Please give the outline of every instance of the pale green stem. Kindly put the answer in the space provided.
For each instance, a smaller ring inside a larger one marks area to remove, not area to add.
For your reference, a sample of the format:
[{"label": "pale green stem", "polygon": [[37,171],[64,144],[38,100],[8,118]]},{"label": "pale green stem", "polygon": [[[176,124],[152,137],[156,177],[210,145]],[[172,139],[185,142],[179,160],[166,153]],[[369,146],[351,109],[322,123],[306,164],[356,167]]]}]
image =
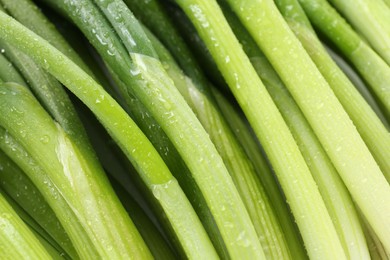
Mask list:
[{"label": "pale green stem", "polygon": [[[316,66],[293,33],[277,9],[273,1],[269,0],[263,1],[257,1],[243,0],[239,2],[228,0],[230,4],[275,69],[302,111],[347,187],[354,200],[361,209],[380,238],[390,247],[390,221],[390,199],[390,187],[378,165],[347,114]],[[311,252],[308,246],[309,255],[313,257],[318,253]]]},{"label": "pale green stem", "polygon": [[194,24],[213,57],[253,128],[274,168],[298,224],[310,256],[319,256],[333,258],[345,258],[344,253],[324,203],[308,168],[287,126],[246,55],[228,25],[219,7],[215,1],[205,0],[175,0],[186,13]]},{"label": "pale green stem", "polygon": [[33,259],[51,259],[50,255],[39,241],[25,224],[16,213],[5,199],[0,192],[0,259],[23,259],[27,256]]},{"label": "pale green stem", "polygon": [[145,30],[166,70],[174,82],[176,86],[187,102],[194,111],[215,145],[225,164],[234,182],[250,216],[255,228],[265,254],[267,258],[280,259],[284,259],[291,258],[286,241],[269,199],[265,192],[262,184],[257,176],[253,165],[250,161],[241,145],[238,141],[226,122],[214,100],[205,93],[199,87],[195,86],[194,82],[181,71],[171,55],[154,35]]},{"label": "pale green stem", "polygon": [[[195,254],[208,254],[213,255],[214,250],[211,245],[205,232],[192,208],[175,179],[172,176],[166,166],[150,143],[130,118],[106,92],[88,75],[61,53],[37,35],[25,28],[3,13],[0,13],[0,17],[6,20],[1,23],[0,36],[9,41],[15,46],[30,54],[34,61],[46,69],[80,98],[96,115],[138,170],[143,180],[167,214],[176,227],[184,229],[181,234],[191,235],[192,239],[182,240]],[[201,244],[205,250],[193,250]],[[176,204],[172,204],[172,197],[177,199]],[[193,223],[188,225],[181,222]],[[183,209],[177,212],[177,208]],[[148,93],[152,95],[157,93]]]},{"label": "pale green stem", "polygon": [[326,0],[299,0],[300,3],[313,25],[317,28],[331,40],[351,62],[356,68],[362,76],[368,83],[371,89],[381,103],[383,112],[387,118],[390,118],[390,68],[388,64],[363,40],[359,36]]},{"label": "pale green stem", "polygon": [[387,63],[390,67],[390,10],[382,0],[330,0],[328,1],[340,11],[349,22],[358,32],[362,33],[365,38],[373,47],[377,52]]}]

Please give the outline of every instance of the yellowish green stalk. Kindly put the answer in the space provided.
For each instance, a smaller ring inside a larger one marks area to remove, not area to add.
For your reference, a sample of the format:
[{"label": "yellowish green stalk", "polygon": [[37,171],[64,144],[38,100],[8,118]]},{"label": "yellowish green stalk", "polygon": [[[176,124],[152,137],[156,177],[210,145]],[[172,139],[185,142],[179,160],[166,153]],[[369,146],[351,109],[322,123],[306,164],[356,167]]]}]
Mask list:
[{"label": "yellowish green stalk", "polygon": [[[390,246],[389,238],[390,234],[390,199],[390,187],[378,165],[347,114],[324,78],[299,41],[294,35],[272,1],[254,1],[244,0],[237,2],[229,0],[229,4],[239,17],[279,75],[305,116],[352,196],[355,201],[381,239]],[[318,256],[318,254],[310,251],[308,246],[309,256]]]},{"label": "yellowish green stalk", "polygon": [[33,259],[51,259],[49,254],[43,246],[26,225],[20,218],[5,199],[0,192],[0,259],[22,259],[27,256]]},{"label": "yellowish green stalk", "polygon": [[[230,88],[248,119],[264,149],[276,173],[296,220],[310,256],[314,257],[319,255],[331,258],[344,258],[345,256],[333,225],[320,194],[305,162],[287,126],[246,55],[235,37],[216,2],[208,0],[176,0],[195,26],[198,32],[208,48]],[[239,1],[237,5],[246,1]]]}]

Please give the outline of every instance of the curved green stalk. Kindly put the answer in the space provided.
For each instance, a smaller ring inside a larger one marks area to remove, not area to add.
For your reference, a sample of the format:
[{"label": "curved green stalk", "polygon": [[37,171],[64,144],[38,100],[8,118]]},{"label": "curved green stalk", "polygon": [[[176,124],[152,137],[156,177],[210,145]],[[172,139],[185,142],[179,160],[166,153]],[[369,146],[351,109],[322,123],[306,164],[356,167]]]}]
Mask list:
[{"label": "curved green stalk", "polygon": [[[196,248],[201,242],[204,246],[204,250],[200,250],[195,253],[200,254],[212,254],[213,248],[209,245],[207,236],[196,216],[177,183],[170,174],[166,166],[150,143],[128,116],[108,94],[89,76],[62,54],[37,35],[28,30],[3,13],[0,13],[0,17],[5,20],[1,24],[0,35],[14,45],[29,53],[34,60],[40,65],[46,64],[46,69],[55,76],[72,91],[93,111],[135,166],[144,181],[164,208],[165,212],[172,215],[172,219],[180,222],[187,221],[192,225],[182,224],[180,227],[190,231],[186,234],[191,234],[192,240],[186,240],[186,243],[197,243]],[[172,204],[172,196],[180,199],[175,202],[181,205]],[[183,209],[177,212],[177,208]]]},{"label": "curved green stalk", "polygon": [[[151,200],[144,188],[137,178],[137,174],[134,168],[125,157],[118,149],[106,132],[93,116],[92,113],[81,106],[77,106],[81,118],[85,124],[88,135],[101,162],[108,174],[111,175],[110,181],[114,189],[125,208],[137,227],[152,253],[155,258],[172,259],[174,255],[167,243],[164,239],[168,236],[170,242],[175,242],[176,237],[175,233],[171,231],[171,223],[167,223],[165,215],[158,206],[156,207],[155,202]],[[160,236],[161,228],[165,228],[164,237]],[[150,225],[158,225],[158,230]],[[153,224],[148,221],[149,217],[153,222]],[[141,211],[147,213],[147,218]],[[131,196],[125,194],[127,191]],[[130,202],[134,199],[137,202]],[[159,234],[153,234],[158,231]],[[175,254],[177,258],[177,252]]]},{"label": "curved green stalk", "polygon": [[390,130],[390,126],[389,119],[386,118],[377,101],[374,97],[372,93],[371,93],[367,84],[352,66],[342,57],[334,50],[325,44],[324,45],[328,53],[337,65],[349,79],[351,83],[352,83],[379,118],[386,128],[386,129]]},{"label": "curved green stalk", "polygon": [[175,59],[177,63],[187,76],[192,79],[197,88],[207,97],[211,98],[207,80],[204,76],[200,67],[196,61],[188,47],[174,26],[172,21],[159,1],[155,0],[148,1],[138,0],[124,0],[136,17],[151,30],[170,52]]},{"label": "curved green stalk", "polygon": [[329,0],[330,3],[343,14],[352,26],[358,31],[363,34],[365,38],[377,52],[387,63],[390,67],[390,10],[382,0]]},{"label": "curved green stalk", "polygon": [[168,1],[163,1],[164,7],[169,17],[174,21],[181,21],[179,22],[174,22],[175,27],[179,30],[180,36],[184,39],[197,61],[203,72],[207,78],[213,85],[217,86],[223,90],[225,94],[231,93],[229,88],[225,80],[219,70],[217,66],[205,44],[197,32],[196,29],[184,12],[175,4]]},{"label": "curved green stalk", "polygon": [[383,107],[383,111],[386,117],[390,118],[390,66],[375,53],[366,42],[359,37],[359,36],[336,11],[326,0],[299,0],[300,3],[313,25],[317,28],[329,38],[353,64],[359,72],[368,83]]},{"label": "curved green stalk", "polygon": [[149,247],[155,259],[176,259],[177,257],[172,251],[169,246],[165,239],[160,232],[141,208],[118,182],[114,180],[110,180],[114,188],[116,193],[130,216],[134,222],[141,235]]},{"label": "curved green stalk", "polygon": [[[38,65],[26,54],[2,41],[0,41],[8,57],[19,70],[38,99],[45,108],[51,115],[73,139],[79,146],[83,150],[84,154],[90,156],[90,160],[96,160],[95,156],[91,148],[84,129],[70,100],[62,85],[51,75],[45,71],[42,67]],[[38,9],[33,3],[28,0],[20,0],[12,1],[4,0],[4,4],[10,12],[32,29],[49,39],[58,49],[67,54],[91,75],[92,74],[88,68],[75,52],[63,38],[54,28],[54,27]],[[0,5],[0,9],[4,8]]]},{"label": "curved green stalk", "polygon": [[[273,1],[269,0],[260,2],[247,0],[243,0],[239,2],[228,0],[232,8],[238,15],[279,75],[299,106],[344,182],[355,201],[381,239],[390,246],[390,221],[390,199],[390,187],[379,167],[347,114],[326,81],[278,11]],[[254,17],[261,17],[261,19],[254,19]]]},{"label": "curved green stalk", "polygon": [[[14,82],[22,85],[26,85],[25,81],[9,60],[5,57],[3,53],[1,53],[0,56],[0,80],[4,81],[5,82]],[[5,53],[5,49],[0,49],[3,50]]]},{"label": "curved green stalk", "polygon": [[78,258],[77,254],[66,233],[53,211],[49,206],[40,192],[31,181],[23,172],[5,153],[0,150],[0,183],[1,189],[5,191],[11,199],[25,211],[27,215],[35,221],[36,225],[46,233],[44,237],[49,236],[50,239],[55,241],[56,245],[52,244],[57,250],[66,252],[72,258],[76,259]]},{"label": "curved green stalk", "polygon": [[51,207],[56,213],[62,224],[67,221],[71,223],[71,224],[66,231],[69,234],[77,234],[77,236],[72,238],[72,242],[76,247],[77,251],[77,243],[83,244],[83,254],[93,257],[97,257],[98,255],[95,248],[91,245],[91,241],[86,235],[79,221],[77,221],[77,217],[72,210],[52,181],[32,157],[28,153],[5,129],[0,126],[0,147],[8,157],[18,165],[28,176],[40,191],[47,201],[54,198],[55,203],[50,205]]},{"label": "curved green stalk", "polygon": [[324,203],[307,166],[287,126],[261,81],[257,75],[248,58],[241,48],[239,43],[225,20],[221,11],[215,1],[205,0],[176,0],[194,24],[207,46],[249,121],[268,156],[275,171],[296,219],[310,256],[315,256],[345,258],[344,253]]},{"label": "curved green stalk", "polygon": [[[1,124],[26,150],[43,169],[67,204],[73,214],[77,217],[76,221],[80,223],[82,231],[87,238],[85,242],[80,242],[79,232],[74,232],[72,220],[67,218],[55,197],[44,196],[56,214],[67,232],[81,258],[88,257],[90,253],[94,251],[102,257],[127,256],[146,257],[151,256],[142,239],[123,209],[110,186],[107,179],[103,178],[103,174],[97,165],[87,161],[88,157],[84,157],[81,151],[72,140],[50,117],[33,97],[29,91],[17,85],[8,83],[1,85],[1,116],[0,120]],[[34,182],[39,189],[47,189],[45,182],[41,183]],[[88,247],[86,242],[90,241]]]},{"label": "curved green stalk", "polygon": [[22,259],[28,256],[32,259],[51,259],[49,254],[42,245],[39,241],[19,217],[5,199],[0,192],[0,259]]},{"label": "curved green stalk", "polygon": [[[360,224],[357,213],[349,193],[339,175],[298,106],[295,102],[277,74],[249,34],[234,15],[226,8],[224,13],[230,23],[233,30],[242,44],[244,50],[251,60],[257,72],[264,83],[296,140],[321,194],[335,227],[341,243],[348,257],[353,259],[357,258],[362,259],[368,259],[369,255],[363,233]],[[291,8],[287,9],[291,12]]]},{"label": "curved green stalk", "polygon": [[[343,73],[338,66],[334,63],[317,37],[303,11],[300,7],[298,2],[294,0],[279,0],[276,1],[290,27],[293,31],[324,77],[353,122],[364,141],[379,165],[388,182],[390,183],[390,134],[371,108],[364,100],[354,86]],[[296,8],[287,10],[287,6],[292,6],[295,4]],[[297,19],[296,17],[303,17],[307,19]]]},{"label": "curved green stalk", "polygon": [[92,76],[93,76],[89,68],[85,63],[80,57],[78,53],[73,49],[61,34],[57,31],[55,27],[46,17],[36,5],[30,0],[0,0],[0,3],[7,12],[8,13],[22,24],[42,37],[68,57],[79,66],[86,72]]},{"label": "curved green stalk", "polygon": [[380,240],[375,233],[367,221],[363,216],[361,216],[361,220],[364,232],[366,237],[368,249],[369,249],[371,258],[373,260],[386,260],[390,259],[390,252],[387,252],[385,248],[383,246]]},{"label": "curved green stalk", "polygon": [[[30,215],[24,211],[24,209],[15,201],[4,191],[4,193],[0,188],[0,192],[10,205],[17,214],[23,221],[38,240],[50,255],[54,259],[71,259],[66,253],[50,235],[48,235],[46,231],[42,229]],[[78,258],[73,258],[76,259]]]},{"label": "curved green stalk", "polygon": [[[156,56],[140,26],[127,8],[122,2],[112,2],[107,9],[109,3],[104,1],[97,3],[102,5],[101,9],[110,20],[112,25],[122,38],[119,39],[105,19],[99,18],[99,10],[95,11],[88,1],[75,1],[71,3],[79,7],[71,6],[68,2],[62,7],[69,8],[67,13],[73,15],[73,18],[106,61],[127,86],[129,94],[133,94],[144,104],[172,141],[186,163],[192,174],[192,177],[207,203],[202,205],[206,214],[201,214],[203,222],[207,227],[215,245],[219,245],[219,251],[223,254],[227,253],[226,247],[232,251],[245,252],[251,255],[261,255],[261,249],[255,231],[243,204],[225,167],[215,148],[193,113],[174,86]],[[88,19],[83,15],[92,15],[95,19]],[[123,48],[122,41],[126,44],[127,51]],[[99,39],[103,41],[105,45],[100,44]],[[59,3],[52,3],[59,8]],[[127,26],[133,26],[130,31]],[[89,28],[94,28],[93,34]],[[236,223],[230,226],[226,223]],[[86,22],[92,23],[88,26]]]},{"label": "curved green stalk", "polygon": [[248,156],[256,169],[257,174],[267,193],[268,194],[279,221],[288,244],[289,250],[293,259],[308,259],[307,254],[304,248],[302,239],[293,217],[289,208],[275,178],[274,174],[270,169],[255,138],[248,125],[243,119],[243,115],[239,114],[229,101],[215,88],[211,88],[221,110],[237,137]]},{"label": "curved green stalk", "polygon": [[[121,104],[121,105],[125,110],[136,122],[140,128],[154,146],[170,170],[176,177],[182,188],[186,193],[187,197],[192,198],[197,198],[194,200],[189,199],[193,203],[197,213],[199,212],[196,206],[201,203],[200,192],[196,187],[194,189],[194,181],[189,178],[188,177],[190,173],[179,154],[169,139],[159,125],[146,109],[144,105],[137,99],[127,93],[127,87],[118,77],[107,64],[104,69],[108,69],[110,75],[114,81],[121,90],[125,90],[124,96],[120,96],[116,90],[115,86],[105,85],[107,89]],[[143,194],[153,208],[154,213],[157,215],[170,239],[175,242],[176,249],[185,255],[181,244],[184,239],[183,234],[172,229],[172,224],[176,225],[181,223],[170,223],[172,220],[177,221],[180,219],[167,218],[167,215],[163,212],[161,212],[161,206],[157,205],[150,194],[146,194],[143,192]],[[103,160],[104,161],[110,160],[105,153]],[[137,182],[137,186],[139,184],[144,192],[143,185]],[[132,178],[136,178],[139,182],[139,177],[132,175]],[[95,73],[96,68],[91,67]],[[118,156],[117,151],[113,156]],[[128,167],[126,162],[124,167]],[[146,202],[143,198],[141,202]],[[118,177],[115,171],[115,177]],[[181,236],[179,240],[177,236]],[[205,243],[209,243],[207,240]]]},{"label": "curved green stalk", "polygon": [[43,68],[39,66],[27,55],[14,47],[7,44],[0,40],[0,44],[6,51],[7,56],[19,70],[28,83],[27,85],[33,92],[44,107],[51,115],[64,129],[68,134],[74,137],[82,149],[84,149],[90,153],[91,149],[89,148],[88,139],[83,128],[81,123],[77,117],[77,113],[62,85],[51,75],[46,72]]},{"label": "curved green stalk", "polygon": [[164,67],[187,102],[194,111],[215,145],[225,164],[247,209],[255,228],[265,254],[267,258],[280,259],[287,259],[291,257],[286,241],[269,199],[264,190],[264,188],[256,174],[254,167],[247,156],[223,117],[213,98],[205,93],[189,78],[181,71],[171,55],[168,51],[157,38],[145,29],[148,37],[151,41]]},{"label": "curved green stalk", "polygon": [[[213,172],[214,178],[218,178],[220,183],[223,181],[225,186],[231,188],[230,193],[223,196],[229,196],[231,200],[227,203],[220,199],[217,211],[213,206],[211,200],[208,202],[212,213],[220,233],[228,250],[235,250],[235,247],[240,250],[250,252],[255,255],[260,255],[261,251],[251,223],[239,197],[232,185],[231,179],[226,177],[228,173],[218,153],[200,123],[185,102],[166,73],[146,35],[144,33],[138,22],[122,1],[118,0],[101,0],[96,2],[118,34],[132,58],[140,74],[138,79],[146,80],[146,82],[137,82],[138,87],[132,87],[137,97],[142,101],[155,117],[158,122],[173,142],[198,183],[203,181],[198,176],[206,171]],[[163,103],[159,113],[153,106],[148,106],[144,91],[141,92],[137,89],[142,86],[156,87],[157,82],[163,82],[165,89],[159,90],[157,101]],[[225,229],[227,220],[232,221],[233,215],[236,220],[237,227]],[[203,185],[199,185],[206,200],[210,199],[207,194],[208,191],[203,190]],[[157,117],[164,107],[165,113],[169,113],[167,117]],[[185,143],[180,140],[181,138],[191,139],[197,143],[189,142]],[[226,207],[229,207],[234,213],[229,216]],[[172,101],[174,101],[179,110],[174,108]],[[135,31],[138,33],[129,37],[130,33]],[[142,59],[139,59],[137,52],[142,54]],[[141,46],[135,47],[132,40]],[[172,117],[178,120],[172,124]],[[141,67],[139,62],[145,63]],[[247,222],[247,226],[240,224]],[[246,240],[252,241],[250,243],[244,242]],[[209,163],[211,158],[214,163]],[[122,21],[126,21],[123,27]],[[171,128],[175,125],[176,130]],[[187,131],[189,127],[192,131]],[[178,134],[183,136],[178,138]],[[150,71],[155,75],[151,75]]]}]

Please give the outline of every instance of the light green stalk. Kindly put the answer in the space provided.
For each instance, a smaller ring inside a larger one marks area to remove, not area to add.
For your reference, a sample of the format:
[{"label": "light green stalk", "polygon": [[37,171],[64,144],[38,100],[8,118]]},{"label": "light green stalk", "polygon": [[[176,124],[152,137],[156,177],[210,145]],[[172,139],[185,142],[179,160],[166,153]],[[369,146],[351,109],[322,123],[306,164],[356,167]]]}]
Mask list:
[{"label": "light green stalk", "polygon": [[371,48],[350,26],[326,0],[299,0],[300,3],[313,25],[328,37],[341,51],[350,61],[368,83],[374,93],[381,104],[383,112],[387,118],[390,118],[390,66],[375,52]]},{"label": "light green stalk", "polygon": [[95,250],[91,245],[91,241],[86,235],[79,221],[78,222],[76,216],[70,207],[63,197],[60,195],[59,191],[53,183],[52,181],[37,163],[26,151],[4,128],[0,127],[0,147],[8,157],[20,167],[37,187],[45,198],[49,198],[49,200],[55,198],[55,203],[50,206],[56,213],[59,219],[62,223],[61,218],[65,219],[73,224],[67,230],[68,234],[78,234],[77,238],[80,239],[76,241],[73,236],[72,243],[77,246],[77,241],[84,246],[83,250],[85,255],[88,255],[93,257],[97,256],[96,248]]},{"label": "light green stalk", "polygon": [[[39,241],[53,259],[71,259],[58,244],[39,226],[31,216],[27,214],[21,206],[16,202],[4,191],[3,192],[0,188],[0,192],[10,205],[16,213],[23,221],[34,235]],[[74,257],[73,259],[79,259]]]},{"label": "light green stalk", "polygon": [[41,11],[39,7],[34,4],[31,0],[0,0],[0,3],[7,13],[8,13],[22,24],[42,37],[68,57],[85,71],[89,74],[93,76],[93,74],[85,63],[80,57],[78,53],[72,48],[64,37],[57,31],[55,27],[46,17]]},{"label": "light green stalk", "polygon": [[[390,247],[390,221],[390,199],[390,187],[379,167],[345,111],[326,81],[278,11],[273,1],[256,1],[244,0],[237,2],[229,0],[230,5],[251,34],[279,75],[302,111],[347,187],[353,198],[381,239]],[[314,257],[316,255],[308,247],[309,255]]]},{"label": "light green stalk", "polygon": [[5,199],[0,192],[0,259],[22,259],[27,256],[33,259],[52,259],[48,253],[39,241],[19,217]]},{"label": "light green stalk", "polygon": [[[70,14],[83,32],[122,81],[127,85],[124,94],[136,96],[148,110],[167,134],[184,160],[191,172],[191,176],[186,176],[193,179],[196,186],[191,189],[198,189],[202,192],[196,197],[203,196],[204,203],[200,204],[203,208],[199,214],[220,254],[229,254],[230,252],[242,256],[243,252],[253,256],[262,256],[262,251],[252,223],[227,170],[215,148],[198,120],[178,91],[165,71],[137,20],[133,16],[122,1],[95,1],[100,10],[95,10],[94,4],[87,1],[74,1],[62,3],[56,1],[50,2]],[[235,223],[235,225],[230,225],[226,223]],[[103,11],[105,16],[100,16]]]},{"label": "light green stalk", "polygon": [[178,0],[176,1],[191,19],[208,48],[229,86],[247,117],[274,168],[297,222],[309,253],[311,257],[319,256],[333,258],[345,258],[344,253],[324,203],[307,166],[287,126],[246,55],[228,25],[216,2],[208,0]]},{"label": "light green stalk", "polygon": [[308,259],[300,234],[290,210],[281,191],[273,173],[270,169],[268,164],[264,157],[262,152],[248,124],[244,119],[242,114],[238,113],[231,103],[214,87],[212,91],[217,100],[218,104],[222,111],[230,126],[248,155],[253,164],[256,169],[259,178],[272,202],[272,206],[276,213],[286,239],[293,259]]},{"label": "light green stalk", "polygon": [[114,180],[111,180],[111,182],[115,190],[115,191],[128,213],[131,217],[140,233],[150,249],[155,259],[177,259],[177,255],[175,255],[169,246],[166,240],[150,219],[144,212],[141,208],[133,199],[127,192],[121,184]]},{"label": "light green stalk", "polygon": [[170,259],[178,256],[172,249],[175,236],[168,237],[170,229],[162,230],[166,221],[164,215],[159,208],[153,207],[155,203],[150,198],[141,183],[137,177],[137,172],[125,156],[120,150],[102,126],[88,109],[81,104],[76,103],[76,107],[79,113],[81,119],[84,123],[88,135],[100,161],[108,174],[110,182],[120,200],[142,236],[155,258]]},{"label": "light green stalk", "polygon": [[390,252],[387,252],[385,248],[383,246],[380,240],[375,233],[369,224],[363,216],[361,216],[361,220],[363,228],[366,238],[368,247],[370,254],[372,260],[386,260],[390,259]]},{"label": "light green stalk", "polygon": [[[7,82],[15,82],[22,85],[26,85],[25,81],[9,60],[4,56],[4,53],[0,53],[0,80]],[[5,52],[5,50],[0,48],[2,50]]]},{"label": "light green stalk", "polygon": [[359,92],[375,113],[382,122],[386,128],[386,129],[390,130],[389,119],[386,118],[373,94],[371,93],[367,84],[354,68],[342,57],[334,50],[324,44],[325,47],[328,53],[332,58],[337,65],[344,73],[348,77],[350,81]]},{"label": "light green stalk", "polygon": [[230,23],[233,30],[242,44],[244,49],[273,99],[289,127],[293,135],[318,186],[323,199],[336,229],[337,233],[345,251],[349,258],[369,258],[369,255],[363,233],[360,224],[357,213],[349,193],[319,141],[299,108],[277,74],[257,46],[253,39],[234,15],[226,8],[224,13]]},{"label": "light green stalk", "polygon": [[[171,55],[153,34],[145,30],[166,70],[174,82],[176,86],[187,102],[194,111],[215,145],[225,164],[245,205],[253,223],[265,254],[267,258],[280,259],[284,259],[291,258],[286,241],[269,199],[264,190],[264,188],[256,174],[253,164],[249,160],[244,150],[227,124],[213,98],[196,86],[194,82],[181,71]],[[211,91],[207,88],[207,92]]]},{"label": "light green stalk", "polygon": [[[208,238],[194,212],[176,181],[172,176],[166,166],[150,143],[130,118],[106,92],[89,76],[61,53],[37,35],[22,26],[4,13],[0,13],[0,17],[5,20],[1,23],[0,37],[26,52],[30,54],[34,61],[43,66],[60,81],[72,91],[93,111],[137,169],[143,180],[165,212],[169,221],[184,229],[182,234],[190,235],[192,240],[185,238],[184,242],[190,249],[197,248],[202,244],[203,250],[193,250],[198,254],[206,254],[213,255],[214,250],[210,244]],[[171,202],[175,197],[175,203]],[[178,212],[177,208],[183,209]]]},{"label": "light green stalk", "polygon": [[382,0],[328,0],[335,8],[339,10],[354,28],[360,33],[362,33],[365,38],[377,52],[387,63],[390,67],[390,10]]},{"label": "light green stalk", "polygon": [[[53,209],[68,234],[81,258],[90,257],[90,252],[95,252],[97,256],[106,257],[120,256],[149,257],[150,253],[136,229],[117,199],[107,180],[103,177],[101,168],[83,156],[82,150],[78,149],[76,144],[67,135],[62,128],[55,123],[34,98],[26,88],[10,83],[1,84],[1,112],[0,123],[16,141],[20,143],[24,148],[45,172],[59,194],[66,201],[68,209],[70,208],[76,219],[68,218],[64,212],[65,208],[61,208],[57,197],[44,196],[46,200]],[[74,221],[78,221],[84,234],[80,236],[79,231],[73,229]],[[40,189],[48,189],[47,183],[35,181],[34,184]],[[83,242],[83,236],[87,236],[87,240]]]},{"label": "light green stalk", "polygon": [[27,215],[35,222],[39,229],[35,228],[38,233],[44,232],[43,236],[49,240],[54,241],[56,249],[64,252],[72,258],[77,259],[78,257],[76,252],[68,236],[53,211],[45,200],[41,193],[26,175],[5,153],[0,150],[0,186],[2,190],[7,193],[10,198],[25,211],[25,215]]},{"label": "light green stalk", "polygon": [[[333,61],[317,37],[302,9],[297,1],[293,0],[277,0],[276,2],[290,27],[293,31],[324,77],[353,122],[364,141],[379,165],[388,182],[390,182],[390,134],[375,113],[364,100],[354,86],[340,69]],[[293,8],[290,6],[296,6]],[[301,19],[296,17],[302,17]]]}]

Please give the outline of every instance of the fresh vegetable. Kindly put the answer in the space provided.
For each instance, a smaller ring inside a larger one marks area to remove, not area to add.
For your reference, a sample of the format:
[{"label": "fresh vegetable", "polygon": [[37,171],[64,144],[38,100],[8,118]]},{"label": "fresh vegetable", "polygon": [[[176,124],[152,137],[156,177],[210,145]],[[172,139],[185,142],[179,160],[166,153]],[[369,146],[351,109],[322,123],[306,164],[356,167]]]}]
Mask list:
[{"label": "fresh vegetable", "polygon": [[386,259],[390,257],[390,128],[389,83],[389,0],[170,0],[0,0],[0,209],[0,258],[5,259],[326,259]]}]

